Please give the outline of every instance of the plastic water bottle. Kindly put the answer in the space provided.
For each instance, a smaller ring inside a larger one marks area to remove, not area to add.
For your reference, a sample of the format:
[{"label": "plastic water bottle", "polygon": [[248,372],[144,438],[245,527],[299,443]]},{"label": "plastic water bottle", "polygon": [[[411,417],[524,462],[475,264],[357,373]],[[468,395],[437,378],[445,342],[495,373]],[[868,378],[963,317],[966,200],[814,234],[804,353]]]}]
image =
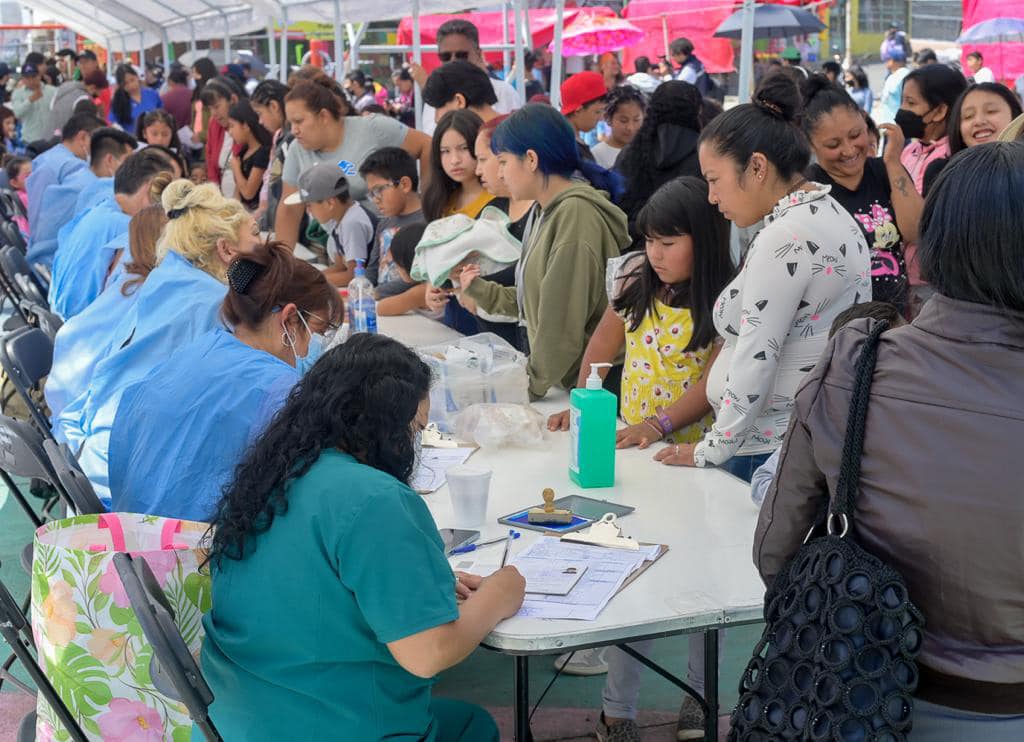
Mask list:
[{"label": "plastic water bottle", "polygon": [[355,276],[348,286],[348,305],[349,329],[352,334],[360,332],[377,333],[377,316],[373,285],[366,276],[362,261],[356,261]]}]

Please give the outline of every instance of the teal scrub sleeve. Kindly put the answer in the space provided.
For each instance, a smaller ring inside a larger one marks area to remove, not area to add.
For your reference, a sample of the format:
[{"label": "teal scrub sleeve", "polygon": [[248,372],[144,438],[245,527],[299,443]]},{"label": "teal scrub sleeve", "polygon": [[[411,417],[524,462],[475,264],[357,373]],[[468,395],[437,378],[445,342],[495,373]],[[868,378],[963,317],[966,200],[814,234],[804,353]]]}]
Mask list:
[{"label": "teal scrub sleeve", "polygon": [[[379,641],[386,644],[458,619],[454,575],[444,555],[443,545],[432,517],[422,499],[408,487],[393,480],[383,485],[386,489],[370,499],[345,530],[336,547],[337,567],[342,583],[353,592],[362,614]],[[378,481],[370,486],[381,486]]]}]

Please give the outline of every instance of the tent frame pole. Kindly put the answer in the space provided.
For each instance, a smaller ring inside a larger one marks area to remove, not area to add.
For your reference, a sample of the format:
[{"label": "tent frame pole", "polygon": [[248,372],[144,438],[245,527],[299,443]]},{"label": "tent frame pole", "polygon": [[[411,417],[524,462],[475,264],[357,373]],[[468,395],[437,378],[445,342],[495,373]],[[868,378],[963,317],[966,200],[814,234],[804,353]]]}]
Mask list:
[{"label": "tent frame pole", "polygon": [[277,63],[277,53],[276,40],[274,32],[275,26],[274,19],[268,15],[267,24],[268,56],[268,60],[271,68],[275,67]]},{"label": "tent frame pole", "polygon": [[551,78],[549,95],[552,105],[559,111],[561,107],[561,99],[560,88],[563,71],[564,60],[562,55],[563,47],[563,35],[565,0],[556,0],[556,13],[553,44],[554,52],[552,60]]},{"label": "tent frame pole", "polygon": [[[526,38],[524,38],[524,0],[513,0],[513,5],[515,17],[516,30],[515,39],[515,54],[516,84],[519,93],[525,102],[526,98],[525,91],[525,60]],[[559,0],[559,2],[564,2],[564,0]]]},{"label": "tent frame pole", "polygon": [[755,7],[754,0],[744,0],[742,9],[743,15],[741,33],[740,65],[738,99],[740,104],[749,102],[751,97],[751,87],[753,75],[753,58]]},{"label": "tent frame pole", "polygon": [[343,75],[343,35],[340,0],[333,0],[334,47],[333,71],[335,80],[341,82]]},{"label": "tent frame pole", "polygon": [[289,27],[287,6],[282,5],[282,28],[280,44],[280,56],[279,78],[280,82],[287,84],[289,65],[287,53],[288,45],[288,29]]},{"label": "tent frame pole", "polygon": [[[418,65],[422,65],[422,49],[420,19],[420,4],[419,0],[412,0],[413,47],[413,61]],[[416,130],[423,131],[423,109],[422,92],[418,82],[414,82],[414,121]]]}]

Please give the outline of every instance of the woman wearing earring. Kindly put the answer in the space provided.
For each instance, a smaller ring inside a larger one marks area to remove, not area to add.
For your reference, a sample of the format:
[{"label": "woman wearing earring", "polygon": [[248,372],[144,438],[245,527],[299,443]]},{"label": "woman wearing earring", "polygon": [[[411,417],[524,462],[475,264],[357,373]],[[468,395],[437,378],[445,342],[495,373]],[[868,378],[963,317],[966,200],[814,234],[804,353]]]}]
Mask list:
[{"label": "woman wearing earring", "polygon": [[722,292],[714,307],[714,325],[726,342],[708,377],[707,395],[717,414],[712,428],[699,443],[664,447],[655,458],[672,465],[719,466],[749,482],[754,470],[783,442],[797,386],[818,360],[834,317],[853,304],[871,299],[870,256],[858,223],[829,195],[829,189],[803,177],[811,155],[807,139],[794,122],[800,111],[800,93],[790,78],[776,74],[763,82],[751,103],[738,106],[713,120],[701,133],[699,152],[701,168],[709,186],[709,201],[740,228],[765,220],[765,226],[752,243],[740,273]]}]

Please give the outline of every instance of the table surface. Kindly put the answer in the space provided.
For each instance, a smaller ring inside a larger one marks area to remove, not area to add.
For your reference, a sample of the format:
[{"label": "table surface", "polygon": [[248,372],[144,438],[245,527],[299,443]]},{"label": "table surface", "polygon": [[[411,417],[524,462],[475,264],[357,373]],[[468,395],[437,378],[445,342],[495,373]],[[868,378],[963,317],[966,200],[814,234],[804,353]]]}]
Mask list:
[{"label": "table surface", "polygon": [[428,317],[413,313],[396,316],[378,316],[377,320],[379,333],[393,338],[413,347],[427,346],[448,342],[462,338],[461,334],[439,322]]},{"label": "table surface", "polygon": [[[637,510],[619,521],[624,533],[642,542],[668,544],[669,551],[611,600],[595,621],[546,620],[514,617],[500,623],[482,644],[510,654],[548,654],[604,644],[761,620],[764,587],[752,563],[752,542],[759,509],[750,498],[750,485],[720,470],[665,466],[651,459],[658,446],[643,451],[632,449],[617,452],[615,487],[585,490],[570,482],[568,475],[568,433],[546,433],[544,444],[535,448],[479,449],[468,463],[493,469],[486,525],[480,527],[482,540],[502,535],[507,527],[497,523],[497,517],[540,503],[542,488],[553,487],[557,497],[576,493],[633,506]],[[425,497],[439,528],[455,526],[447,486]],[[552,391],[547,398],[533,407],[546,416],[569,405],[565,391]],[[521,529],[522,537],[514,542],[513,555],[542,534]]]}]

